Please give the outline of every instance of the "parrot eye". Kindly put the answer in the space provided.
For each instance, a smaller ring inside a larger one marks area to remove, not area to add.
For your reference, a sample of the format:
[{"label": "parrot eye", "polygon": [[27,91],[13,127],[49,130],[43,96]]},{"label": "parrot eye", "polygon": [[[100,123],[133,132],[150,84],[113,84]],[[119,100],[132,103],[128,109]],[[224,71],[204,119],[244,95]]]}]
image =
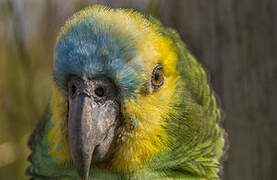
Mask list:
[{"label": "parrot eye", "polygon": [[153,70],[151,79],[151,83],[154,89],[158,89],[159,88],[163,85],[164,81],[164,74],[162,65],[158,64],[154,67],[154,69]]}]

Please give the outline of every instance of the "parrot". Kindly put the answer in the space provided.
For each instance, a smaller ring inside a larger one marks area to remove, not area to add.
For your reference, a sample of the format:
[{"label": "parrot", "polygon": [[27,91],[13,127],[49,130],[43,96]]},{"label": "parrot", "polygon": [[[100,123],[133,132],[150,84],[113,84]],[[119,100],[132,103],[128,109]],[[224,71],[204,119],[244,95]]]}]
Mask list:
[{"label": "parrot", "polygon": [[92,5],[77,12],[65,22],[58,34],[55,45],[53,59],[53,71],[52,82],[50,86],[51,97],[44,113],[30,137],[28,143],[31,152],[28,158],[30,163],[25,172],[32,180],[59,179],[64,180],[123,179],[171,179],[200,180],[221,179],[223,170],[222,162],[226,151],[227,134],[221,125],[222,111],[203,67],[190,52],[176,31],[162,25],[160,21],[150,15],[146,15],[131,9],[119,8],[115,9],[100,5]]}]

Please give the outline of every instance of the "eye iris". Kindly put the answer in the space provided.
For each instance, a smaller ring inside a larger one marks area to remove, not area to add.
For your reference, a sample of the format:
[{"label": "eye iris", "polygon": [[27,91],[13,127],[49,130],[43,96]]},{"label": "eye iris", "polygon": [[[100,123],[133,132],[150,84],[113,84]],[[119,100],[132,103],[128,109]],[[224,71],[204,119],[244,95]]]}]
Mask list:
[{"label": "eye iris", "polygon": [[158,64],[154,69],[152,75],[152,86],[156,89],[162,86],[163,84],[164,76],[163,72],[163,68],[162,65]]}]

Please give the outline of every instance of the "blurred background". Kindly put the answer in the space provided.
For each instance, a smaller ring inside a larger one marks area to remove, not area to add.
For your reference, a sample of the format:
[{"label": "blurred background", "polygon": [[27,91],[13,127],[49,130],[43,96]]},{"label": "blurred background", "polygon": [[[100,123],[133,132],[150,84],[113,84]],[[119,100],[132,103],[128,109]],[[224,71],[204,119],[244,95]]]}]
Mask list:
[{"label": "blurred background", "polygon": [[26,144],[29,135],[32,131],[40,117],[50,97],[50,84],[52,76],[51,71],[55,39],[59,29],[68,17],[85,6],[95,4],[103,4],[115,8],[132,8],[154,16],[161,20],[165,26],[173,28],[177,30],[191,51],[209,72],[211,83],[221,102],[221,106],[225,113],[225,118],[223,125],[229,134],[230,146],[227,160],[224,164],[224,180],[272,180],[277,179],[277,98],[276,94],[277,88],[277,0],[116,0],[112,1],[86,0],[0,0],[0,179],[24,180],[24,170],[28,164],[26,160],[29,151]]}]

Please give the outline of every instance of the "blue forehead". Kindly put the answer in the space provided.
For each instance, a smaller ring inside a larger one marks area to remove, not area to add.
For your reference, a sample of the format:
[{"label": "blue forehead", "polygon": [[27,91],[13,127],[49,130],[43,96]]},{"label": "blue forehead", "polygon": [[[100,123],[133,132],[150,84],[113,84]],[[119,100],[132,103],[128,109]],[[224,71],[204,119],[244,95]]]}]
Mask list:
[{"label": "blue forehead", "polygon": [[57,44],[55,50],[54,73],[54,77],[57,84],[63,93],[64,92],[67,78],[70,75],[76,75],[80,77],[85,77],[92,78],[100,75],[104,75],[113,80],[120,89],[123,96],[135,96],[134,91],[141,83],[139,76],[141,68],[138,62],[132,61],[133,57],[136,55],[136,51],[132,42],[128,37],[120,35],[117,31],[113,29],[112,25],[101,25],[92,19],[86,18],[74,25],[71,30],[62,37]]}]

